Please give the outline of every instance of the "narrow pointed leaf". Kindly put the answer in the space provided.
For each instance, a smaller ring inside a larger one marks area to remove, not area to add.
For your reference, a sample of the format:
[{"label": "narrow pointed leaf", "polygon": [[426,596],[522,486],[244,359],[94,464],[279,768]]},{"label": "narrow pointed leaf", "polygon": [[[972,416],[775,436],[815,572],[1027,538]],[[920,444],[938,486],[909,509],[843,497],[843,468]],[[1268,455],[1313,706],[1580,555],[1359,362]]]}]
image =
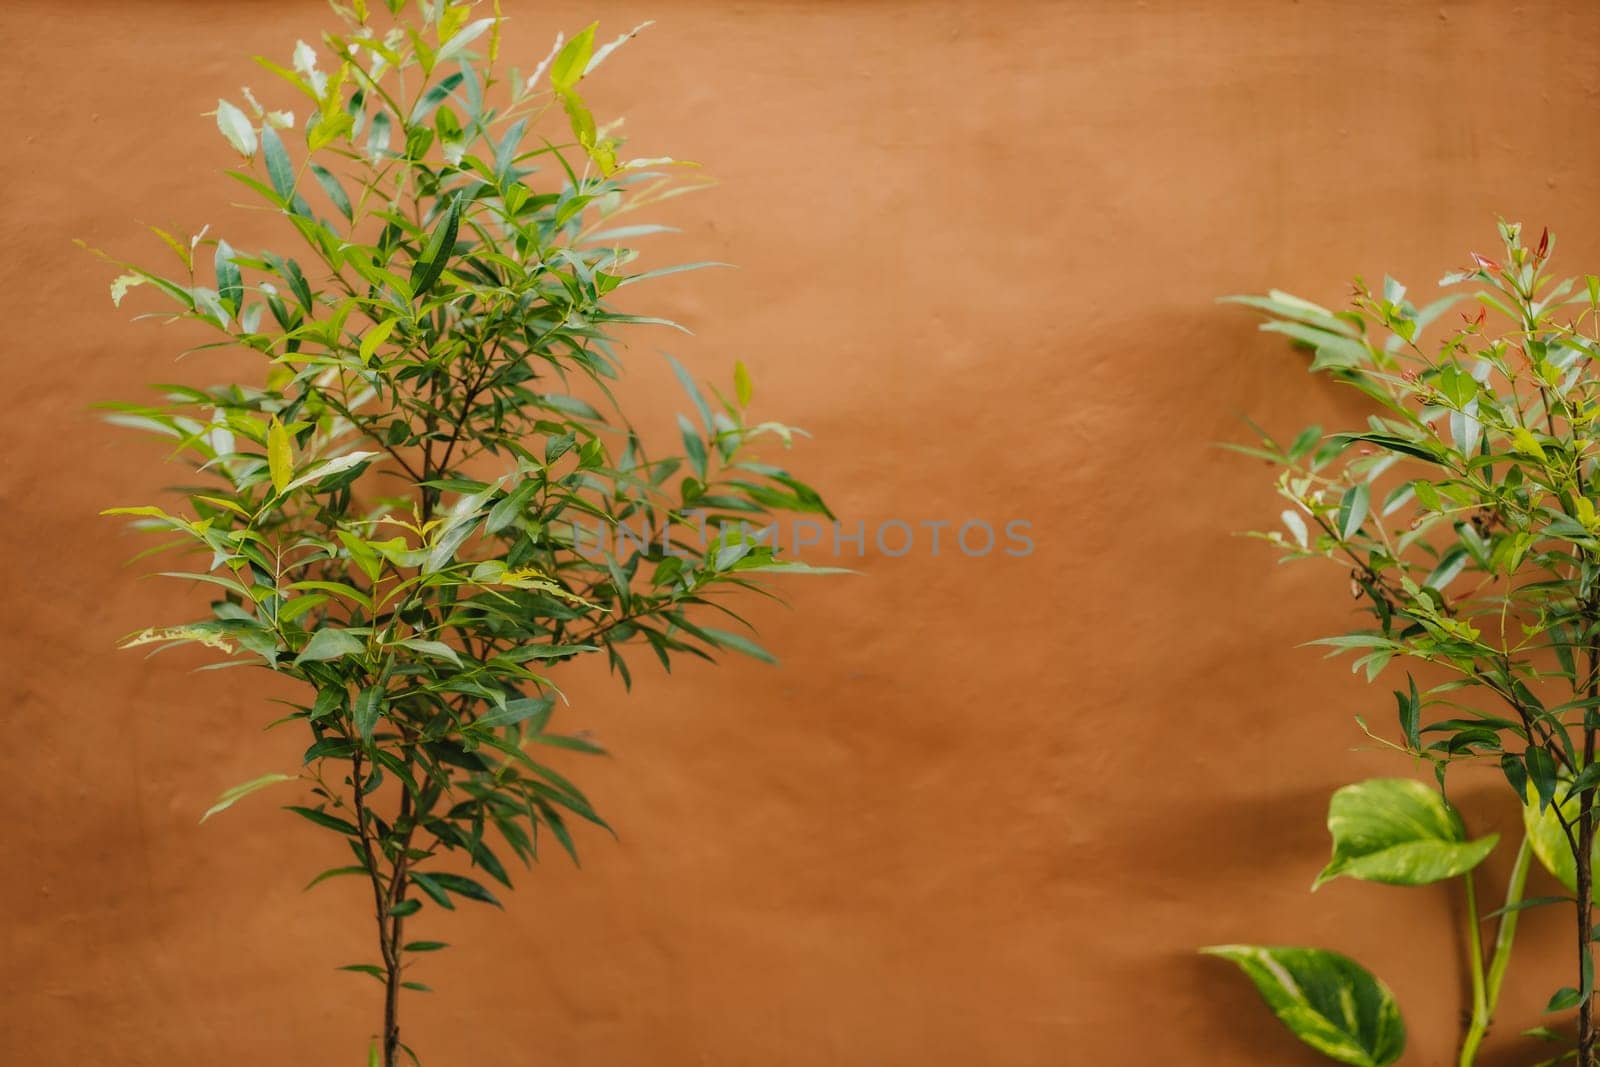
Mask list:
[{"label": "narrow pointed leaf", "polygon": [[365,742],[371,743],[377,722],[385,705],[385,698],[384,686],[374,685],[363,690],[353,702],[352,711],[354,722],[360,737]]},{"label": "narrow pointed leaf", "polygon": [[280,495],[286,492],[293,477],[293,467],[292,446],[290,433],[274,415],[269,427],[267,437],[267,451],[270,477],[275,490]]},{"label": "narrow pointed leaf", "polygon": [[276,130],[269,123],[261,128],[261,144],[270,182],[274,190],[286,201],[292,200],[294,192],[294,171],[286,150]]},{"label": "narrow pointed leaf", "polygon": [[358,655],[365,651],[366,645],[363,639],[345,630],[337,629],[323,629],[315,632],[305,647],[295,659],[296,664],[333,660],[349,655]]},{"label": "narrow pointed leaf", "polygon": [[278,783],[296,780],[297,776],[277,773],[260,777],[233,787],[223,792],[218,799],[201,817],[199,821],[203,823],[212,816],[230,807],[239,800],[257,791]]},{"label": "narrow pointed leaf", "polygon": [[414,300],[420,298],[428,292],[442,273],[453,251],[458,231],[462,207],[462,197],[458,195],[453,198],[418,259],[413,265],[410,276],[410,284]]}]

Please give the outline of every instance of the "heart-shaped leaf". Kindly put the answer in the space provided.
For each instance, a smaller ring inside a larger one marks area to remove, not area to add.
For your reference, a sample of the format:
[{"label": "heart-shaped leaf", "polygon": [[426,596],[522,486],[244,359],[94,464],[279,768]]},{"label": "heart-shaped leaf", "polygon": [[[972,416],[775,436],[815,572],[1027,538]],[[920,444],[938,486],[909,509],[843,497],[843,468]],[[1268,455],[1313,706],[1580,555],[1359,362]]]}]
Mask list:
[{"label": "heart-shaped leaf", "polygon": [[1295,1035],[1330,1059],[1357,1067],[1386,1067],[1399,1059],[1405,1049],[1406,1033],[1403,1019],[1391,990],[1361,965],[1338,953],[1313,948],[1225,945],[1206,948],[1202,952],[1232,961],[1251,979],[1270,1008]]},{"label": "heart-shaped leaf", "polygon": [[1424,885],[1460,875],[1476,867],[1496,847],[1497,834],[1468,842],[1462,820],[1437,791],[1412,779],[1373,779],[1339,789],[1330,800],[1327,826],[1333,838],[1333,855],[1327,867],[1318,875],[1313,889],[1339,876],[1394,885]]}]

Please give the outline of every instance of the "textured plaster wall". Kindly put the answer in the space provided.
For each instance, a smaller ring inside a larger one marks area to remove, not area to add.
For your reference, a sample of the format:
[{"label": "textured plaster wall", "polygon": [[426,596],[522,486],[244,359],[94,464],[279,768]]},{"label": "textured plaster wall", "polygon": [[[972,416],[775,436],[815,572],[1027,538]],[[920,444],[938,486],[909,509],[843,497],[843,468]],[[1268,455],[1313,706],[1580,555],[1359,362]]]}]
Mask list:
[{"label": "textured plaster wall", "polygon": [[[583,836],[584,870],[554,859],[523,877],[504,914],[468,910],[418,927],[459,946],[423,967],[438,995],[409,998],[407,1035],[432,1063],[804,1067],[1314,1064],[1223,965],[1193,957],[1194,945],[1231,940],[1325,944],[1358,955],[1390,979],[1410,1015],[1413,1065],[1445,1064],[1463,1002],[1448,892],[1336,884],[1311,897],[1326,795],[1345,780],[1405,769],[1357,745],[1352,712],[1387,723],[1391,699],[1296,644],[1343,624],[1350,606],[1341,573],[1274,566],[1268,550],[1230,534],[1276,514],[1268,470],[1210,447],[1251,414],[1276,430],[1360,415],[1215,295],[1278,286],[1336,303],[1350,274],[1394,272],[1419,290],[1492,239],[1496,213],[1556,229],[1566,267],[1600,270],[1597,8],[1586,3],[990,2],[506,2],[528,68],[559,28],[660,23],[609,63],[593,93],[602,114],[625,113],[637,152],[700,159],[721,187],[677,204],[653,262],[714,258],[740,267],[658,283],[647,305],[696,329],[673,350],[701,375],[722,377],[743,357],[757,380],[759,410],[816,432],[792,458],[848,522],[1028,519],[1033,555],[866,557],[859,577],[794,586],[793,608],[753,607],[782,664],[642,669],[631,697],[594,669],[569,677],[569,725],[593,730],[616,755],[574,767],[622,837]],[[297,761],[298,736],[260,733],[281,693],[248,672],[190,674],[198,659],[110,651],[125,631],[186,616],[204,596],[123,567],[138,544],[96,509],[149,499],[176,475],[153,444],[95,421],[87,406],[160,380],[207,382],[256,372],[238,356],[173,357],[193,336],[129,320],[105,298],[109,273],[70,239],[148,258],[159,250],[140,224],[220,229],[245,248],[282,238],[269,219],[230,210],[229,151],[204,113],[241,84],[267,85],[248,55],[281,54],[329,21],[320,3],[7,0],[0,8],[6,161],[0,171],[0,317],[7,408],[0,425],[4,833],[0,862],[0,1063],[354,1065],[374,1024],[375,987],[332,967],[369,956],[359,886],[300,887],[340,849],[260,796],[200,828],[195,818],[223,787]],[[1555,916],[1531,914],[1494,1048],[1499,1067],[1533,1060],[1514,1032],[1535,1022],[1567,949]],[[635,400],[677,409],[655,335],[634,337]],[[1509,827],[1501,789],[1483,779],[1462,794],[1476,827]]]}]

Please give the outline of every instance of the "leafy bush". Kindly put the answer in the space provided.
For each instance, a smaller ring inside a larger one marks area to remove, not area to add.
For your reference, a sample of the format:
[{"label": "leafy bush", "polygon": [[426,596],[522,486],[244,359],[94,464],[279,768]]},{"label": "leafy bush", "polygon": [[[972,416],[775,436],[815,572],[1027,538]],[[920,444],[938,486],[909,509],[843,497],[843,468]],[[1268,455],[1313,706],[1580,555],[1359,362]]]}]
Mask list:
[{"label": "leafy bush", "polygon": [[[1475,285],[1463,314],[1449,314],[1461,292],[1418,307],[1392,278],[1375,293],[1358,279],[1353,306],[1338,313],[1285,293],[1235,299],[1270,315],[1265,326],[1313,352],[1311,370],[1359,390],[1373,405],[1366,425],[1328,434],[1313,426],[1285,445],[1265,435],[1261,446],[1241,450],[1279,465],[1284,531],[1260,534],[1294,560],[1318,558],[1346,569],[1371,625],[1321,641],[1373,678],[1398,658],[1438,681],[1421,689],[1414,678],[1397,692],[1398,738],[1384,743],[1432,766],[1442,793],[1449,769],[1462,762],[1496,764],[1519,803],[1529,803],[1530,848],[1567,884],[1576,943],[1572,979],[1551,997],[1550,1011],[1577,1010],[1573,1054],[1581,1067],[1598,1063],[1591,944],[1600,742],[1600,515],[1597,511],[1600,399],[1600,277],[1557,279],[1547,271],[1554,243],[1547,231],[1529,248],[1518,225],[1502,224],[1499,259],[1473,254],[1471,267],[1445,276],[1444,286]],[[1482,1028],[1482,954],[1475,920],[1470,933],[1475,1004],[1473,1028]]]},{"label": "leafy bush", "polygon": [[[750,452],[763,439],[788,444],[790,428],[747,419],[752,386],[741,364],[726,392],[703,393],[680,368],[696,417],[680,417],[683,454],[652,459],[609,391],[622,369],[614,336],[618,326],[672,324],[615,309],[613,294],[665,270],[630,273],[633,240],[661,229],[626,217],[685,189],[667,176],[672,160],[622,160],[617,136],[596,123],[577,88],[628,35],[596,49],[594,25],[555,47],[529,76],[500,72],[501,17],[474,17],[470,5],[387,0],[383,11],[356,0],[318,47],[300,41],[288,66],[260,62],[302,98],[294,110],[218,101],[217,126],[245,163],[228,175],[291,231],[296,250],[240,250],[206,228],[189,238],[158,231],[180,264],[172,275],[125,263],[111,290],[118,304],[137,285],[167,301],[166,317],[210,328],[221,346],[259,353],[262,379],[206,389],[162,385],[157,403],[112,405],[115,421],[161,435],[189,470],[181,507],[115,507],[164,539],[155,551],[198,552],[193,570],[166,572],[214,594],[207,617],[134,634],[128,645],[199,645],[300,683],[304,695],[282,721],[308,733],[302,771],[269,774],[224,792],[207,817],[276,782],[308,782],[310,797],[289,809],[347,842],[352,861],[315,878],[355,877],[370,885],[377,958],[348,966],[383,983],[385,1013],[372,1058],[390,1066],[401,1049],[397,1007],[414,957],[445,946],[406,937],[407,920],[423,908],[496,901],[494,882],[508,887],[507,854],[530,863],[547,836],[575,857],[574,821],[606,825],[577,786],[532,751],[600,751],[591,741],[550,729],[558,695],[548,671],[573,657],[600,652],[627,683],[631,651],[642,648],[667,667],[677,655],[767,654],[744,634],[709,624],[713,608],[742,626],[720,595],[754,589],[769,572],[806,571],[745,530],[784,510],[828,513],[814,490]],[[660,530],[658,538],[585,539],[592,525]],[[539,132],[554,109],[566,131]]]}]

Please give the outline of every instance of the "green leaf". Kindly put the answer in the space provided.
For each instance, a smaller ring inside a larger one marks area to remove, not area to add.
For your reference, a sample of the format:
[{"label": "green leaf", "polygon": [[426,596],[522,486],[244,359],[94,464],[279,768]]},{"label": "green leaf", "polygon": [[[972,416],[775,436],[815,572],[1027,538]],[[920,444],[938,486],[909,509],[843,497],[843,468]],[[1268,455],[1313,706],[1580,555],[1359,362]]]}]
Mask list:
[{"label": "green leaf", "polygon": [[542,485],[539,481],[529,480],[523,482],[514,490],[494,505],[485,521],[485,531],[491,534],[496,533],[512,524],[520,516]]},{"label": "green leaf", "polygon": [[231,314],[238,315],[242,303],[244,291],[240,269],[233,260],[234,251],[225,240],[219,240],[215,251],[214,264],[216,273],[218,297]]},{"label": "green leaf", "polygon": [[1583,1001],[1583,995],[1579,990],[1571,987],[1563,987],[1552,996],[1546,1007],[1546,1012],[1556,1012],[1568,1010],[1575,1008]]},{"label": "green leaf", "polygon": [[1393,434],[1377,432],[1364,432],[1360,433],[1344,433],[1333,435],[1332,440],[1341,444],[1360,443],[1372,445],[1396,453],[1434,462],[1439,462],[1440,455],[1436,448],[1426,441],[1416,441]]},{"label": "green leaf", "polygon": [[1259,326],[1262,331],[1282,333],[1299,343],[1313,349],[1316,355],[1310,370],[1346,369],[1362,367],[1370,358],[1365,346],[1358,340],[1299,322],[1283,321],[1270,321]]},{"label": "green leaf", "polygon": [[1425,587],[1442,591],[1460,574],[1469,561],[1469,554],[1465,547],[1458,544],[1450,547],[1443,555],[1435,568],[1421,584]]},{"label": "green leaf", "polygon": [[369,157],[375,162],[381,159],[388,151],[391,139],[392,121],[386,111],[380,110],[373,115],[368,133],[367,150]]},{"label": "green leaf", "polygon": [[703,482],[707,480],[707,455],[704,443],[687,417],[679,415],[677,420],[688,459],[698,478]]},{"label": "green leaf", "polygon": [[706,432],[710,434],[714,428],[709,407],[696,383],[685,367],[675,358],[667,353],[666,357],[676,377],[696,408]]},{"label": "green leaf", "polygon": [[474,21],[452,34],[444,35],[445,39],[433,60],[436,66],[443,64],[461,53],[465,47],[495,24],[496,18],[483,18]]},{"label": "green leaf", "polygon": [[451,892],[466,898],[500,907],[500,903],[490,891],[472,879],[449,873],[433,873],[428,876],[438,885]]},{"label": "green leaf", "polygon": [[436,227],[422,253],[413,265],[410,275],[410,284],[413,300],[426,294],[441,275],[454,249],[463,205],[463,196],[459,194],[452,198],[443,218]]},{"label": "green leaf", "polygon": [[769,663],[776,663],[777,659],[768,651],[749,639],[734,633],[709,627],[700,627],[699,631],[713,640],[719,647],[730,648],[753,658]]},{"label": "green leaf", "polygon": [[1569,904],[1574,903],[1574,899],[1566,896],[1547,896],[1543,897],[1526,898],[1482,914],[1481,919],[1485,921],[1507,914],[1537,908],[1560,904]]},{"label": "green leaf", "polygon": [[1302,430],[1290,445],[1286,454],[1291,460],[1298,459],[1311,451],[1322,439],[1323,431],[1321,425],[1312,425]]},{"label": "green leaf", "polygon": [[1497,834],[1468,842],[1460,818],[1437,791],[1413,779],[1371,779],[1337,790],[1329,804],[1328,827],[1333,839],[1333,855],[1327,867],[1318,875],[1313,889],[1341,876],[1394,885],[1424,885],[1463,874],[1480,864],[1498,842]]},{"label": "green leaf", "polygon": [[1395,691],[1401,728],[1409,750],[1415,752],[1421,751],[1422,746],[1420,727],[1421,701],[1414,679],[1408,674],[1409,693],[1399,691]]},{"label": "green leaf", "polygon": [[293,462],[291,436],[276,416],[272,416],[267,435],[267,453],[271,480],[276,493],[280,495],[286,491],[293,477]]},{"label": "green leaf", "polygon": [[352,710],[354,723],[363,742],[371,743],[378,719],[385,706],[385,686],[378,684],[364,689],[354,700]]},{"label": "green leaf", "polygon": [[413,871],[410,876],[412,882],[441,907],[447,910],[454,910],[454,904],[450,899],[443,887],[436,882],[433,875],[425,872]]},{"label": "green leaf", "polygon": [[1547,458],[1542,444],[1532,432],[1522,426],[1513,426],[1509,432],[1514,450],[1520,453],[1541,461]]},{"label": "green leaf", "polygon": [[[341,138],[349,138],[354,127],[354,118],[349,114],[338,110],[334,103],[332,109],[326,108],[309,119],[306,132],[308,153],[314,154],[323,148]],[[317,180],[328,188],[319,175]],[[335,201],[335,207],[341,206]]]},{"label": "green leaf", "polygon": [[1478,393],[1478,383],[1468,374],[1455,365],[1446,363],[1438,371],[1435,384],[1441,394],[1454,407],[1458,409],[1465,408]]},{"label": "green leaf", "polygon": [[457,650],[442,642],[430,640],[411,638],[397,642],[402,646],[427,656],[448,661],[459,669],[462,664]]},{"label": "green leaf", "polygon": [[217,801],[202,815],[199,821],[203,823],[213,815],[225,810],[244,797],[276,783],[296,780],[297,776],[278,773],[263,776],[233,787],[220,794]]},{"label": "green leaf", "polygon": [[[431,142],[433,135],[431,130],[423,129],[419,131],[418,127],[462,84],[464,77],[462,72],[458,71],[449,75],[428,90],[417,102],[410,113],[409,120],[413,136],[420,132],[426,134],[426,140],[419,142],[424,146]],[[422,150],[412,151],[413,146],[408,143],[408,152],[415,158],[420,156]]]},{"label": "green leaf", "polygon": [[364,640],[345,630],[329,628],[316,631],[294,662],[298,664],[331,660],[350,655],[359,655],[367,649]]},{"label": "green leaf", "polygon": [[1407,1032],[1398,1006],[1389,988],[1354,960],[1330,951],[1312,948],[1223,945],[1201,949],[1203,953],[1232,961],[1249,977],[1274,1014],[1302,1041],[1332,1060],[1357,1067],[1384,1067],[1397,1061],[1404,1052]]},{"label": "green leaf", "polygon": [[1369,512],[1370,500],[1370,486],[1364,482],[1348,489],[1341,499],[1338,521],[1342,537],[1348,541],[1359,531]]},{"label": "green leaf", "polygon": [[411,878],[421,889],[443,907],[453,910],[453,902],[446,896],[447,891],[469,899],[501,907],[500,903],[489,890],[473,880],[449,873],[412,871]]},{"label": "green leaf", "polygon": [[351,876],[365,876],[368,872],[364,866],[344,866],[327,869],[321,872],[308,883],[303,891],[308,890],[323,882],[336,877]]},{"label": "green leaf", "polygon": [[225,100],[219,100],[216,115],[217,126],[230,145],[244,157],[253,157],[257,149],[257,140],[254,126],[242,110]]},{"label": "green leaf", "polygon": [[1524,756],[1528,779],[1536,791],[1539,807],[1542,812],[1551,805],[1557,792],[1558,782],[1557,768],[1552,754],[1544,748],[1534,745],[1527,749]]},{"label": "green leaf", "polygon": [[1502,753],[1500,760],[1502,770],[1509,783],[1522,802],[1526,803],[1528,781],[1525,764],[1522,759],[1512,753]]},{"label": "green leaf", "polygon": [[317,759],[330,758],[348,758],[353,754],[354,748],[351,742],[341,737],[323,737],[309,746],[303,756],[303,762],[308,764]]},{"label": "green leaf", "polygon": [[291,492],[296,489],[361,465],[375,458],[379,453],[375,451],[355,451],[318,463],[289,482],[284,492]]},{"label": "green leaf", "polygon": [[[1577,892],[1576,864],[1572,844],[1557,815],[1558,803],[1543,804],[1532,787],[1533,783],[1528,783],[1528,792],[1524,792],[1523,821],[1533,853],[1543,866],[1573,895]],[[1560,813],[1575,828],[1580,808],[1579,795],[1569,790],[1568,783],[1562,782],[1558,788]],[[1600,868],[1600,838],[1596,839],[1592,852]],[[1596,902],[1600,902],[1600,886],[1596,886],[1591,894]]]},{"label": "green leaf", "polygon": [[345,689],[340,685],[319,690],[310,713],[310,719],[314,721],[324,718],[342,708],[347,695]]},{"label": "green leaf", "polygon": [[567,42],[551,63],[549,75],[550,84],[557,93],[565,94],[574,88],[585,72],[592,55],[597,22],[591,24]]},{"label": "green leaf", "polygon": [[353,208],[348,196],[336,177],[324,167],[315,163],[309,163],[310,169],[333,205],[348,221],[353,221]]},{"label": "green leaf", "polygon": [[287,806],[285,810],[291,811],[320,826],[337,831],[351,837],[359,837],[359,830],[354,824],[348,821],[323,810],[310,808],[302,806]]},{"label": "green leaf", "polygon": [[448,943],[437,941],[417,941],[408,943],[403,946],[403,952],[418,953],[438,951],[449,947]]},{"label": "green leaf", "polygon": [[492,710],[480,717],[473,725],[479,728],[496,728],[516,724],[537,716],[545,716],[553,707],[555,697],[546,695],[534,698],[518,698],[507,701],[503,707]]},{"label": "green leaf", "polygon": [[363,363],[370,364],[374,355],[379,347],[386,341],[398,323],[397,319],[388,319],[373,326],[363,333],[358,349],[360,357]]},{"label": "green leaf", "polygon": [[294,193],[294,170],[284,146],[275,129],[269,124],[264,124],[261,130],[261,144],[270,182],[274,190],[286,201],[291,201]]}]

